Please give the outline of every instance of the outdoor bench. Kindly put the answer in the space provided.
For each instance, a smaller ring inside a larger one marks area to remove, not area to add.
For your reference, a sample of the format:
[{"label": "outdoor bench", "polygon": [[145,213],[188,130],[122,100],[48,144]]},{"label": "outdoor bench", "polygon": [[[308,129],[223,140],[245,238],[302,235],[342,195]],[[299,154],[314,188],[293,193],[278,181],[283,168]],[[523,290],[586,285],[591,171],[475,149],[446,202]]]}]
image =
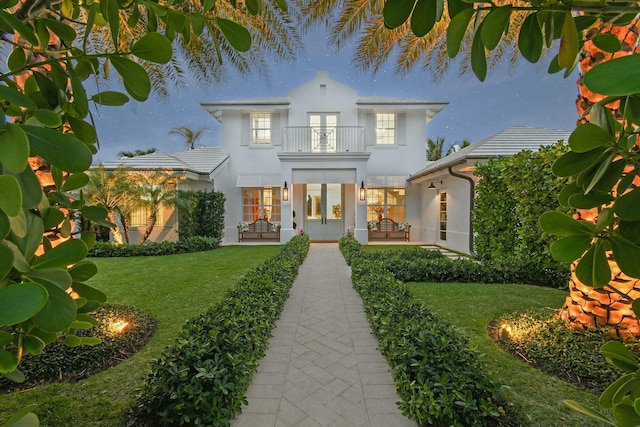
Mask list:
[{"label": "outdoor bench", "polygon": [[238,230],[238,241],[241,242],[247,240],[269,240],[280,241],[280,229],[281,227],[279,223],[272,223],[265,219],[258,219],[252,222],[245,222],[241,223],[237,226]]},{"label": "outdoor bench", "polygon": [[410,231],[411,225],[405,222],[395,222],[394,220],[387,218],[383,218],[376,222],[372,221],[368,222],[368,237],[369,241],[380,240],[401,240],[410,241]]}]

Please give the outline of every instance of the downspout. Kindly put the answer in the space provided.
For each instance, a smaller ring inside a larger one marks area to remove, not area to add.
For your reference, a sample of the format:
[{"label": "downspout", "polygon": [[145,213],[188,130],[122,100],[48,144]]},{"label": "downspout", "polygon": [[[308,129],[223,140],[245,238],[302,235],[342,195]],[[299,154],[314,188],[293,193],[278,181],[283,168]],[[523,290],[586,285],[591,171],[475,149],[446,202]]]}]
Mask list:
[{"label": "downspout", "polygon": [[[473,178],[457,173],[452,170],[452,166],[448,166],[448,171],[451,176],[467,180],[469,182],[470,186],[469,200],[470,204],[469,227],[469,253],[473,258],[477,258],[477,255],[474,251],[474,247],[473,243],[474,237],[473,225],[471,215],[474,205],[475,184]],[[465,163],[464,159],[461,163]]]}]

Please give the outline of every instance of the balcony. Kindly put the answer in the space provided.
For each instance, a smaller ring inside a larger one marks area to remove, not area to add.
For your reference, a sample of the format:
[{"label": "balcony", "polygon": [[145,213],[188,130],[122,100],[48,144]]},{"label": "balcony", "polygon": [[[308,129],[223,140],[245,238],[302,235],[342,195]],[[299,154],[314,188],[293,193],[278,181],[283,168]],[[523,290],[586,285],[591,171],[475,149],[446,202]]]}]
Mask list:
[{"label": "balcony", "polygon": [[316,153],[320,154],[365,152],[364,127],[354,126],[293,126],[284,128],[283,152],[294,153]]}]

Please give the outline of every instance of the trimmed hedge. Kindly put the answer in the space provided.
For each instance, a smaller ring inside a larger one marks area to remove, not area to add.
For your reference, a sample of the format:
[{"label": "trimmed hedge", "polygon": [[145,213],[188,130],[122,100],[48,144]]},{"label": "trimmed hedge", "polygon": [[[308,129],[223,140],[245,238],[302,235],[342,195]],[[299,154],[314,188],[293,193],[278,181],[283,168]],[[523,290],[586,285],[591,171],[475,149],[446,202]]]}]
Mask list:
[{"label": "trimmed hedge", "polygon": [[119,245],[108,242],[96,242],[92,248],[88,252],[88,257],[124,257],[147,256],[156,256],[207,251],[219,248],[220,240],[216,238],[196,236],[174,242],[170,242],[166,241],[158,243],[154,242],[147,242],[142,245],[132,244],[127,244]]},{"label": "trimmed hedge", "polygon": [[428,282],[517,283],[566,289],[570,272],[553,268],[546,268],[534,261],[527,259],[522,260],[508,259],[478,262],[467,258],[452,260],[446,257],[439,252],[416,248],[390,251],[362,252],[359,244],[354,238],[340,240],[340,246],[349,264],[352,255],[361,253],[366,259],[374,261],[384,269],[392,273],[396,279],[405,282]]},{"label": "trimmed hedge", "polygon": [[286,244],[278,255],[259,266],[248,274],[231,289],[223,301],[203,314],[188,321],[174,344],[166,349],[158,360],[154,361],[142,392],[133,411],[135,425],[142,426],[201,426],[228,426],[246,401],[245,394],[260,359],[264,356],[270,335],[289,295],[289,291],[309,248],[309,236],[297,236]]},{"label": "trimmed hedge", "polygon": [[187,205],[178,207],[179,221],[179,230],[180,240],[196,236],[209,237],[222,239],[224,232],[224,221],[226,196],[221,191],[180,191],[180,196],[188,201]]},{"label": "trimmed hedge", "polygon": [[478,352],[469,349],[469,341],[452,327],[432,314],[421,301],[414,299],[409,291],[377,260],[370,259],[369,254],[362,254],[355,239],[346,237],[341,240],[340,247],[352,268],[352,280],[355,288],[362,298],[365,311],[379,343],[379,348],[392,367],[392,372],[398,391],[403,399],[399,406],[404,413],[414,419],[422,426],[432,425],[445,426],[479,426],[496,425],[504,412],[497,402],[498,386],[485,376],[485,371]]}]

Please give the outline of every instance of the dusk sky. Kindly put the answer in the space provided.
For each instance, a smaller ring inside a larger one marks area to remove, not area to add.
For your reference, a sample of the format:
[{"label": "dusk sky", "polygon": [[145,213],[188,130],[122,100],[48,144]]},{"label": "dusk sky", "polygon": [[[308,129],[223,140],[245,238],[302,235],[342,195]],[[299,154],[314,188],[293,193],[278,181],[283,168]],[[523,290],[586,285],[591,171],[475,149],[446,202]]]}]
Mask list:
[{"label": "dusk sky", "polygon": [[373,96],[396,97],[450,102],[448,106],[427,126],[428,138],[444,137],[447,145],[467,139],[474,143],[512,126],[526,126],[565,130],[572,130],[575,126],[576,73],[565,80],[561,74],[548,75],[547,63],[531,64],[520,58],[513,73],[506,64],[489,72],[485,82],[481,83],[471,74],[460,76],[455,65],[441,81],[433,82],[429,72],[416,69],[403,78],[393,74],[393,64],[389,64],[375,75],[356,71],[350,63],[353,51],[347,48],[337,53],[326,47],[326,32],[317,29],[305,37],[305,51],[297,62],[271,64],[268,78],[256,75],[245,78],[231,78],[218,86],[204,87],[192,82],[187,89],[171,88],[171,96],[162,99],[152,96],[144,103],[133,101],[122,107],[102,107],[94,111],[101,149],[95,157],[95,162],[117,160],[117,152],[154,147],[163,152],[172,153],[185,149],[181,137],[168,134],[173,127],[187,126],[194,130],[205,126],[206,131],[198,143],[207,146],[221,146],[221,125],[200,106],[200,102],[207,102],[258,97],[276,97],[287,96],[290,90],[315,78],[316,71],[328,71],[331,78],[356,90],[359,96]]}]

